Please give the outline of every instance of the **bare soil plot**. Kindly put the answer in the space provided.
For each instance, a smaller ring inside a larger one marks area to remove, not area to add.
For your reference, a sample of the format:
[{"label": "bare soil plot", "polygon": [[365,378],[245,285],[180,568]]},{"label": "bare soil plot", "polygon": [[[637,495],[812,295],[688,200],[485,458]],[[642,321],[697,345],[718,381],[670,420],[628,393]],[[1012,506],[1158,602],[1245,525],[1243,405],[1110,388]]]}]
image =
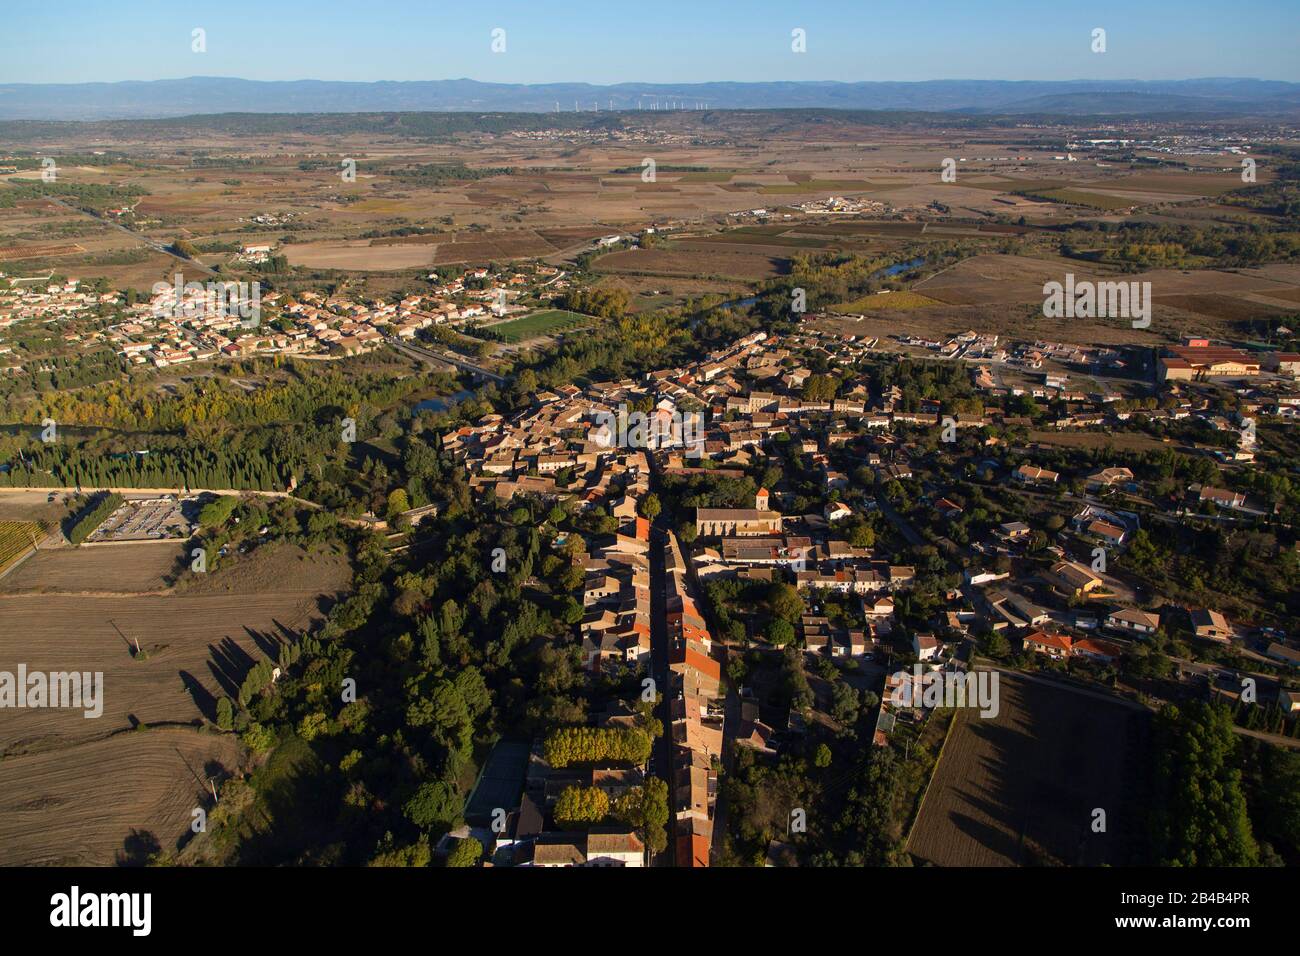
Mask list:
[{"label": "bare soil plot", "polygon": [[952,305],[1043,302],[1043,284],[1049,281],[1063,282],[1066,273],[1074,273],[1076,281],[1099,278],[1099,274],[1089,271],[1088,264],[1057,258],[1034,258],[1018,256],[978,255],[967,259],[916,284],[913,290]]},{"label": "bare soil plot", "polygon": [[[298,548],[282,547],[261,562],[237,563],[202,576],[193,587],[153,594],[112,591],[122,548],[100,548],[91,550],[101,561],[97,589],[71,593],[0,592],[0,670],[14,671],[21,662],[31,671],[103,672],[103,715],[87,719],[80,710],[48,708],[7,710],[0,726],[0,756],[58,749],[137,724],[187,723],[215,717],[216,699],[222,695],[235,695],[248,669],[260,659],[277,656],[280,642],[297,638],[317,621],[347,580],[346,562],[332,554],[310,559]],[[137,640],[144,655],[134,654]],[[284,575],[273,573],[281,565]]]},{"label": "bare soil plot", "polygon": [[1030,193],[1030,198],[1040,197],[1063,203],[1087,206],[1105,210],[1127,209],[1138,204],[1138,200],[1096,192],[1074,189],[1057,189]]},{"label": "bare soil plot", "polygon": [[[1123,703],[1003,672],[1000,678],[1000,708],[997,717],[983,719],[971,708],[959,712],[921,807],[907,849],[919,861],[948,866],[1006,866],[1051,863],[1070,865],[1126,864],[1136,815],[1134,777],[1141,761],[1149,715]],[[1106,833],[1092,832],[1093,811],[1098,807],[1106,812]]]},{"label": "bare soil plot", "polygon": [[463,237],[454,237],[438,243],[434,256],[435,264],[460,262],[502,260],[550,255],[558,250],[535,232],[525,230],[516,232],[480,233],[468,233]]},{"label": "bare soil plot", "polygon": [[1271,299],[1281,300],[1285,302],[1300,304],[1300,288],[1291,288],[1272,291],[1259,294]]},{"label": "bare soil plot", "polygon": [[720,276],[730,278],[753,280],[771,278],[785,273],[790,265],[786,259],[748,252],[714,251],[691,249],[678,250],[653,248],[625,250],[608,254],[594,261],[593,266],[597,271],[611,273],[631,273],[691,276]]},{"label": "bare soil plot", "polygon": [[90,865],[109,866],[154,842],[163,850],[175,851],[178,841],[188,834],[194,807],[205,806],[206,775],[234,768],[239,760],[239,746],[235,737],[180,728],[157,728],[139,732],[128,731],[60,750],[8,758],[0,761],[0,866]]},{"label": "bare soil plot", "polygon": [[[1200,197],[1217,196],[1242,187],[1240,166],[1221,171],[1207,172],[1152,171],[1116,177],[1106,181],[1106,185],[1116,189],[1163,193],[1186,194]],[[1268,181],[1268,177],[1261,166],[1260,182]]]},{"label": "bare soil plot", "polygon": [[1030,441],[1039,444],[1060,447],[1089,450],[1111,448],[1121,452],[1140,452],[1160,449],[1168,446],[1160,440],[1144,433],[1129,431],[1122,431],[1111,434],[1103,432],[1034,430],[1029,433]]},{"label": "bare soil plot", "polygon": [[537,229],[537,234],[544,240],[557,248],[562,248],[609,235],[614,230],[608,227],[592,226],[577,226]]},{"label": "bare soil plot", "polygon": [[912,290],[952,305],[1034,304],[1043,302],[1043,285],[1050,281],[1063,282],[1067,273],[1072,273],[1077,281],[1101,281],[1150,282],[1157,316],[1162,305],[1229,321],[1242,317],[1271,314],[1271,308],[1263,303],[1242,305],[1239,297],[1252,293],[1270,297],[1297,287],[1300,278],[1295,267],[1227,271],[1162,269],[1122,276],[1085,262],[1052,257],[976,255],[917,283]]},{"label": "bare soil plot", "polygon": [[69,510],[62,494],[56,495],[54,502],[49,500],[49,491],[6,489],[0,496],[0,520],[11,520],[45,522],[49,527],[58,527],[68,514]]},{"label": "bare soil plot", "polygon": [[[102,717],[86,718],[84,708],[8,709],[0,723],[0,865],[109,864],[155,850],[174,851],[188,834],[192,808],[202,804],[208,778],[234,768],[241,757],[236,738],[187,726],[203,718],[214,720],[217,697],[233,694],[254,662],[277,655],[279,644],[311,628],[350,578],[345,557],[329,551],[311,555],[296,546],[268,543],[207,574],[187,574],[176,589],[160,589],[161,579],[180,549],[176,542],[43,551],[29,560],[41,562],[30,571],[21,567],[0,593],[0,669],[6,670],[102,672]],[[137,639],[145,654],[133,655]]]},{"label": "bare soil plot", "polygon": [[291,265],[316,268],[371,271],[395,270],[430,266],[433,260],[431,248],[425,245],[394,245],[372,246],[368,240],[350,240],[294,244],[284,247],[284,254]]},{"label": "bare soil plot", "polygon": [[[828,249],[836,245],[832,240],[799,236],[791,233],[776,233],[754,234],[746,233],[740,230],[729,230],[715,235],[699,237],[688,241],[730,250],[743,251],[759,251],[771,254],[788,255],[801,251]],[[686,245],[687,239],[674,243],[679,247]]]},{"label": "bare soil plot", "polygon": [[[13,673],[21,662],[31,671],[104,673],[103,716],[85,719],[82,712],[48,708],[7,712],[0,733],[0,751],[7,755],[62,746],[130,725],[133,720],[149,724],[213,719],[217,697],[236,693],[245,673],[257,660],[278,655],[278,644],[307,628],[320,609],[318,594],[302,592],[272,592],[268,594],[190,597],[171,596],[116,598],[45,594],[4,595],[0,600],[0,617],[7,623],[0,641],[0,668]],[[136,639],[145,653],[142,659],[133,654]]]},{"label": "bare soil plot", "polygon": [[[1291,311],[1281,305],[1272,305],[1232,295],[1205,293],[1194,294],[1155,295],[1154,302],[1157,306],[1168,306],[1189,312],[1231,322],[1260,317],[1285,314]],[[1300,290],[1281,290],[1296,292]]]},{"label": "bare soil plot", "polygon": [[49,549],[40,551],[0,581],[0,593],[79,593],[102,590],[108,580],[114,590],[126,593],[160,591],[169,586],[164,577],[176,570],[184,552],[180,542],[172,541],[90,547]]}]

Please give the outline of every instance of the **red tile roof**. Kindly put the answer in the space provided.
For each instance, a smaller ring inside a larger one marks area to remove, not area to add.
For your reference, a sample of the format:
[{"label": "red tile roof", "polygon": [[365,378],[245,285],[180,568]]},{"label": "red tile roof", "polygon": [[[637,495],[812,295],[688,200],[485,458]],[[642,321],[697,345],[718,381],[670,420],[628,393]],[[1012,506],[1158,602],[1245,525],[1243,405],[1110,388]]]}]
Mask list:
[{"label": "red tile roof", "polygon": [[1073,640],[1067,636],[1039,631],[1025,637],[1023,642],[1027,645],[1033,644],[1044,647],[1058,649],[1068,654],[1071,650]]},{"label": "red tile roof", "polygon": [[697,868],[707,868],[709,864],[709,853],[710,847],[708,838],[700,834],[682,834],[677,837],[676,846],[676,863],[678,867]]}]

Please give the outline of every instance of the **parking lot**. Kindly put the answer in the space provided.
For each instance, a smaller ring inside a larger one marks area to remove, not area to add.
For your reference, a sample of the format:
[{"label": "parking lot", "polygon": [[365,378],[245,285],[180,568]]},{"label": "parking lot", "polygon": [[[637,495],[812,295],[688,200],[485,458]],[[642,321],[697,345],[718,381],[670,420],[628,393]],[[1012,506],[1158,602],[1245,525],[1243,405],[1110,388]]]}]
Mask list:
[{"label": "parking lot", "polygon": [[92,542],[115,542],[149,540],[181,539],[188,538],[193,532],[193,522],[185,515],[187,503],[194,503],[194,499],[177,499],[174,495],[165,497],[128,500],[108,517],[92,534],[88,540]]}]

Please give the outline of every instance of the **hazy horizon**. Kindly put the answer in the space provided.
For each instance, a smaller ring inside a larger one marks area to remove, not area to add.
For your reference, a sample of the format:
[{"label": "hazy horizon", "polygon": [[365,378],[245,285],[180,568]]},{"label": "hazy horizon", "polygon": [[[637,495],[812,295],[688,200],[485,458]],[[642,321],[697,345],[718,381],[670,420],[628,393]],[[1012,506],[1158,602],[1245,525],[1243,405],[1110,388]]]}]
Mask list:
[{"label": "hazy horizon", "polygon": [[[758,0],[739,10],[668,0],[647,11],[576,0],[559,13],[515,0],[461,10],[436,9],[415,0],[381,0],[363,5],[337,0],[286,0],[273,6],[238,0],[198,12],[143,3],[102,5],[86,0],[68,0],[53,17],[46,8],[21,6],[10,12],[0,43],[0,83],[118,82],[205,75],[277,82],[324,74],[339,82],[402,82],[462,76],[497,83],[754,82],[779,80],[837,82],[923,82],[950,76],[1012,80],[1169,80],[1184,77],[1258,76],[1300,82],[1293,38],[1300,30],[1300,8],[1286,0],[1262,0],[1245,16],[1226,16],[1219,4],[1158,0],[1140,7],[1116,0],[1100,0],[1082,9],[1056,8],[1023,0],[993,0],[977,6],[950,1],[792,4]],[[1090,36],[1097,27],[1106,30],[1106,53],[1094,53]],[[205,52],[192,50],[192,32],[204,30]],[[792,31],[803,30],[803,53],[792,50]],[[496,51],[491,45],[495,30],[505,31]]]},{"label": "hazy horizon", "polygon": [[1295,80],[1263,75],[1191,75],[1153,79],[1134,77],[1100,77],[1078,76],[1053,78],[1041,77],[1009,78],[1005,77],[937,76],[920,79],[903,79],[887,78],[846,80],[831,78],[740,80],[728,77],[683,81],[648,78],[639,78],[605,82],[576,79],[561,79],[513,82],[466,75],[400,79],[387,78],[359,80],[319,75],[308,75],[269,79],[231,74],[193,73],[182,75],[135,79],[60,81],[0,81],[0,86],[62,86],[135,84],[210,80],[267,83],[321,83],[400,84],[465,82],[515,86],[585,85],[596,87],[638,86],[695,86],[731,83],[748,85],[764,83],[819,84],[855,85],[860,84],[1016,83],[1102,84],[1129,83],[1140,84],[1230,81],[1300,84],[1300,78]]}]

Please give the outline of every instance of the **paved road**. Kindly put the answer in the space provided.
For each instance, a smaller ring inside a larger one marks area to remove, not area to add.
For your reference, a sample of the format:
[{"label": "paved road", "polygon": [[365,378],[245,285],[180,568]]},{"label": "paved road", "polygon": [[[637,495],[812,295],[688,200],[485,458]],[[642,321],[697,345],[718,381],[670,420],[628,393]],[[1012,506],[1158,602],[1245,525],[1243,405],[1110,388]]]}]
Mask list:
[{"label": "paved road", "polygon": [[1269,743],[1273,745],[1296,750],[1300,750],[1300,740],[1269,733],[1257,731],[1234,725],[1234,731],[1240,735],[1255,738]]},{"label": "paved road", "polygon": [[674,866],[675,853],[671,748],[671,725],[668,702],[669,683],[668,662],[668,640],[666,622],[666,573],[663,552],[668,525],[666,521],[657,521],[652,528],[650,556],[651,616],[651,653],[650,674],[662,699],[655,716],[663,723],[665,734],[654,741],[652,749],[652,760],[655,774],[664,780],[668,787],[670,814],[668,824],[668,846],[655,860],[655,865]]},{"label": "paved road", "polygon": [[157,252],[172,257],[192,269],[198,269],[210,275],[218,275],[217,271],[199,262],[177,254],[169,249],[167,245],[133,230],[110,218],[71,205],[53,196],[45,196],[47,200],[71,212],[89,217],[103,224],[122,232]]},{"label": "paved road", "polygon": [[[741,720],[741,701],[738,689],[729,684],[724,702],[724,727],[722,747],[722,778],[733,772],[736,746],[735,740]],[[722,792],[720,779],[719,791],[715,803],[710,854],[710,865],[712,866],[726,837],[728,825],[728,806]]]},{"label": "paved road", "polygon": [[876,499],[881,511],[912,546],[923,546],[929,543],[921,536],[907,520],[893,508],[883,494],[877,494]]},{"label": "paved road", "polygon": [[463,359],[399,341],[391,337],[384,340],[390,345],[403,353],[422,361],[441,363],[453,366],[461,370],[474,373],[501,384],[509,381],[506,377]]}]

